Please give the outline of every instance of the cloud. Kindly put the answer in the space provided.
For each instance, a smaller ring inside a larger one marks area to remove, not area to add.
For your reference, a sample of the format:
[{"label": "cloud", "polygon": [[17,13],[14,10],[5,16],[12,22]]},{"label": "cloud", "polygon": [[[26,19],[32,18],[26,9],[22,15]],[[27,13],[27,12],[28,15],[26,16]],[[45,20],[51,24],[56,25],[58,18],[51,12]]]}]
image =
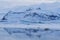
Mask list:
[{"label": "cloud", "polygon": [[26,5],[30,5],[42,3],[49,3],[56,2],[60,2],[60,0],[0,0],[0,12],[2,9],[2,11],[6,9],[14,7],[19,5],[20,6]]},{"label": "cloud", "polygon": [[31,5],[41,3],[50,3],[55,2],[59,2],[60,0],[0,0],[0,7],[3,7],[1,6],[6,7],[10,7],[20,5]]},{"label": "cloud", "polygon": [[18,5],[20,4],[21,5],[28,5],[40,3],[45,2],[45,3],[49,2],[47,3],[51,2],[55,2],[55,0],[0,0],[0,4],[4,2],[5,3],[10,4],[13,5],[11,4]]},{"label": "cloud", "polygon": [[49,3],[56,2],[60,1],[60,0],[0,0],[0,10],[2,8],[6,8],[13,7],[19,5],[31,5],[41,3]]}]

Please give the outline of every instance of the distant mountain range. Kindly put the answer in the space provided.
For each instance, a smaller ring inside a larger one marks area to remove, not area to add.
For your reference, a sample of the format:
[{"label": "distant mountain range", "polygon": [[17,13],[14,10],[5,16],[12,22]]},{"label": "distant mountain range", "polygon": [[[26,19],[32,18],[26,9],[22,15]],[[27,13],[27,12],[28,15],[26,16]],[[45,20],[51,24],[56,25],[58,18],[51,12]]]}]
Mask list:
[{"label": "distant mountain range", "polygon": [[43,3],[39,5],[28,6],[18,7],[14,8],[10,11],[7,13],[6,14],[1,20],[1,22],[5,22],[18,23],[43,23],[48,22],[46,23],[51,22],[56,22],[57,20],[60,21],[60,3]]}]

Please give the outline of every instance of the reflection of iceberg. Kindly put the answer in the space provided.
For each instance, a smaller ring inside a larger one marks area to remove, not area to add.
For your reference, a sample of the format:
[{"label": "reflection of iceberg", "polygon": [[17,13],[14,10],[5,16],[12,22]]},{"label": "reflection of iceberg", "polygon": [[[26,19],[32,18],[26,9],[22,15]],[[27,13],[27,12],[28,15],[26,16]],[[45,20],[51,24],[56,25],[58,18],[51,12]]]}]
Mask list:
[{"label": "reflection of iceberg", "polygon": [[30,29],[24,28],[0,28],[0,39],[3,40],[43,40],[41,39],[46,40],[53,40],[57,39],[60,40],[60,30],[56,29],[58,30],[50,29],[43,29],[37,28],[39,29],[28,28]]},{"label": "reflection of iceberg", "polygon": [[[47,32],[49,32],[49,33],[52,32],[53,30],[51,30],[49,29],[47,30],[45,29],[45,30],[44,29],[32,29],[32,28],[27,29],[27,28],[4,28],[5,31],[7,31],[10,35],[14,35],[14,34],[17,35],[17,34],[21,34],[21,33],[27,36],[30,36],[31,37],[31,36],[37,36],[38,37],[44,34],[43,32],[47,31]],[[55,30],[54,30],[55,31]],[[41,33],[40,32],[41,32]],[[40,33],[40,34],[39,34]],[[43,34],[42,34],[43,33]]]},{"label": "reflection of iceberg", "polygon": [[[28,28],[30,29],[24,28],[2,28],[10,34],[10,36],[12,36],[16,38],[20,38],[18,39],[22,38],[26,38],[24,37],[32,39],[32,36],[34,40],[36,38],[40,40],[40,38],[41,40],[43,36],[43,38],[48,37],[46,38],[52,37],[52,35],[55,40],[57,36],[58,39],[60,36],[59,32],[60,34],[60,30],[48,29],[49,28],[43,29],[36,29]],[[52,38],[50,38],[50,39],[51,39]]]}]

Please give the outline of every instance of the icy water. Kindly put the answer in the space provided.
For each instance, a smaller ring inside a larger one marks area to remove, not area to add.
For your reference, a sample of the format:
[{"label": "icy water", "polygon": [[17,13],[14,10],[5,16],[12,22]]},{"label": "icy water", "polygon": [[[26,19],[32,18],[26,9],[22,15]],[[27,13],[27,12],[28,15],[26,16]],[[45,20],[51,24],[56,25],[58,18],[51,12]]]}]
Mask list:
[{"label": "icy water", "polygon": [[[4,13],[0,13],[0,40],[60,40],[60,3],[51,3],[53,4],[50,3],[46,4],[48,3],[44,4],[44,3],[40,5],[27,6],[26,8],[25,6],[23,7],[17,6],[19,7],[14,8],[16,7],[12,8],[10,8],[12,9],[6,12],[8,13],[2,12]],[[7,10],[8,10],[8,9],[7,8]],[[6,10],[5,9],[5,11],[6,11]]]},{"label": "icy water", "polygon": [[60,30],[55,30],[46,28],[44,29],[37,28],[39,29],[26,28],[0,28],[0,40],[60,40]]}]

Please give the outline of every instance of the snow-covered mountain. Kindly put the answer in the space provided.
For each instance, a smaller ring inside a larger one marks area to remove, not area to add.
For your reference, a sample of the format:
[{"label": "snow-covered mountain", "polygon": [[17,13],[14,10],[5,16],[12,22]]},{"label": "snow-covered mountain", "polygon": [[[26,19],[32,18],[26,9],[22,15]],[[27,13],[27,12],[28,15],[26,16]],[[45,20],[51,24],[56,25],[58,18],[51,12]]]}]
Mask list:
[{"label": "snow-covered mountain", "polygon": [[29,23],[51,23],[60,22],[60,4],[59,6],[60,3],[49,3],[47,4],[48,3],[43,3],[39,5],[28,6],[18,7],[14,8],[10,11],[7,13],[6,13],[5,17],[4,15],[0,22],[14,23],[26,23],[24,24]]}]

